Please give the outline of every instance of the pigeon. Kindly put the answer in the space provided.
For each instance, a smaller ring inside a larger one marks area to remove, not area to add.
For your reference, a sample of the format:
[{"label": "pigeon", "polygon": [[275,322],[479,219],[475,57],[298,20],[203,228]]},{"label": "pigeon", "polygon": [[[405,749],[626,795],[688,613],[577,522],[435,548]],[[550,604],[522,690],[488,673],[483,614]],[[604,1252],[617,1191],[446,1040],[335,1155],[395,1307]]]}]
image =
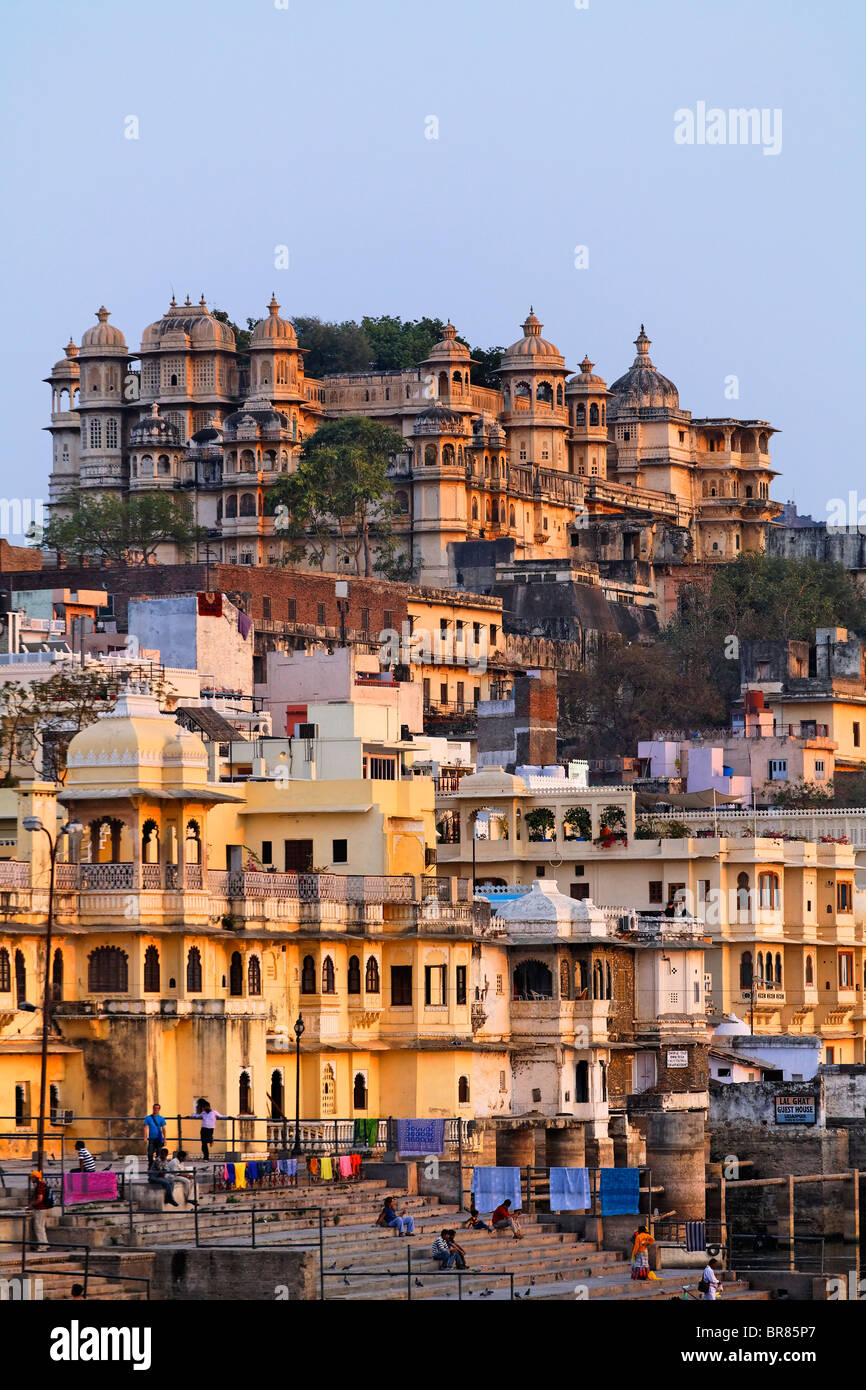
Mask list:
[{"label": "pigeon", "polygon": [[514,1296],[517,1300],[521,1299],[521,1294],[516,1292]]},{"label": "pigeon", "polygon": [[334,1270],[336,1267],[336,1261],[335,1259],[328,1267],[329,1270]]},{"label": "pigeon", "polygon": [[531,1288],[527,1288],[525,1291],[523,1296],[526,1298],[530,1297],[531,1293]]},{"label": "pigeon", "polygon": [[532,1275],[531,1277],[530,1275],[530,1285],[533,1286],[536,1284],[536,1276]]},{"label": "pigeon", "polygon": [[344,1285],[349,1286],[350,1282],[347,1276],[345,1274],[344,1277],[343,1281]]},{"label": "pigeon", "polygon": [[414,1285],[417,1287],[423,1287],[422,1281],[416,1277],[414,1280]]}]

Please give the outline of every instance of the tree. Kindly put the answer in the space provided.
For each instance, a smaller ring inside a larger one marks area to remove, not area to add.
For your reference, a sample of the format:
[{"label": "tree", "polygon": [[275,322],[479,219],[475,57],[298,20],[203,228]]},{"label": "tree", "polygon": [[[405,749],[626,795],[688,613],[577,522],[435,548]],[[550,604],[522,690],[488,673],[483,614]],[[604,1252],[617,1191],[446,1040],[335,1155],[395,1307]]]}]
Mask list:
[{"label": "tree", "polygon": [[[16,764],[27,766],[43,777],[63,783],[67,780],[66,751],[70,740],[84,728],[95,721],[100,712],[112,707],[127,678],[127,672],[74,666],[70,664],[52,672],[46,679],[34,681],[29,685],[12,681],[0,682],[0,756],[4,770],[2,785],[14,785],[17,779],[12,771]],[[163,688],[158,685],[152,689],[159,698]]]},{"label": "tree", "polygon": [[341,323],[323,321],[316,316],[295,316],[293,320],[299,345],[305,352],[304,372],[308,377],[317,378],[336,373],[364,372],[371,369],[374,354],[372,346],[363,328],[353,321],[345,321]]},{"label": "tree", "polygon": [[241,329],[235,322],[231,320],[227,312],[223,310],[213,310],[212,317],[230,327],[234,335],[236,348],[239,354],[244,355],[249,353],[252,334],[258,320],[247,317],[247,329]]},{"label": "tree", "polygon": [[95,497],[78,491],[62,499],[60,505],[70,509],[67,513],[53,512],[43,534],[42,546],[57,551],[59,555],[78,554],[116,563],[148,564],[161,544],[173,541],[187,553],[193,543],[206,537],[205,529],[192,524],[187,503],[178,503],[169,493],[161,492],[135,494],[126,499],[110,495]]},{"label": "tree", "polygon": [[472,381],[474,385],[487,388],[498,389],[499,385],[499,369],[506,349],[501,346],[496,346],[485,349],[477,347],[471,349],[471,356],[475,364],[472,368]]},{"label": "tree", "polygon": [[335,532],[338,538],[338,560],[354,564],[356,573],[372,577],[374,544],[386,556],[392,552],[392,524],[397,508],[388,476],[388,461],[406,448],[401,434],[377,421],[358,416],[323,422],[305,442],[303,458],[295,475],[281,475],[268,497],[277,517],[284,522],[288,546],[297,552],[308,546],[313,563],[323,564],[328,538]]},{"label": "tree", "polygon": [[792,783],[773,781],[766,782],[757,794],[757,799],[760,803],[783,809],[822,809],[834,805],[833,784],[811,782],[806,780]]}]

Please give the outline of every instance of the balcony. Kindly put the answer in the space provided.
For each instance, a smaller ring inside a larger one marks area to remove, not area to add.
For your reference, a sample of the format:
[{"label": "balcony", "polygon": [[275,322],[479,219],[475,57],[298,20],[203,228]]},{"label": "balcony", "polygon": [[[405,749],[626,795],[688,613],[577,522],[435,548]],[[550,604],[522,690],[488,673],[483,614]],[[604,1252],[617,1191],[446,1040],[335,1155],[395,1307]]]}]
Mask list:
[{"label": "balcony", "polygon": [[513,998],[511,1004],[511,1021],[512,1033],[517,1036],[530,1034],[534,1037],[550,1034],[565,1038],[572,1036],[575,1046],[584,1047],[595,1044],[604,1045],[608,1035],[608,1021],[613,1001],[600,999],[586,999],[572,1000],[537,997],[532,999]]}]

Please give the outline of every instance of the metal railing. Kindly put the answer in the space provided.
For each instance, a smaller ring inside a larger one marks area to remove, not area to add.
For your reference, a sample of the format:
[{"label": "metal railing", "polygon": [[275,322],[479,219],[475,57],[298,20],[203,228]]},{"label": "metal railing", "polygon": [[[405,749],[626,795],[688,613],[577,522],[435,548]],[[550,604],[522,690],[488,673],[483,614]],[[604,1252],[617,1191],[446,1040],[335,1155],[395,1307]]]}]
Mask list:
[{"label": "metal railing", "polygon": [[[407,1242],[406,1249],[406,1275],[389,1270],[383,1271],[376,1269],[366,1270],[353,1264],[351,1268],[352,1278],[381,1279],[391,1281],[406,1279],[407,1302],[413,1301],[413,1282],[422,1271],[438,1280],[444,1275],[456,1278],[458,1286],[458,1302],[463,1300],[463,1282],[467,1280],[480,1279],[486,1282],[507,1277],[509,1281],[509,1301],[514,1301],[514,1272],[510,1270],[496,1271],[492,1270],[480,1271],[438,1268],[432,1272],[413,1263],[413,1248]],[[325,1300],[324,1283],[325,1279],[340,1279],[346,1284],[350,1283],[347,1270],[322,1270],[320,1274],[321,1299]]]},{"label": "metal railing", "polygon": [[[3,1212],[3,1219],[16,1218],[23,1219],[21,1240],[0,1239],[0,1246],[21,1246],[20,1277],[22,1281],[30,1274],[70,1274],[65,1270],[59,1270],[53,1265],[46,1265],[41,1269],[27,1258],[27,1245],[33,1242],[27,1240],[27,1227],[30,1213]],[[91,1247],[84,1242],[51,1242],[49,1254],[55,1251],[83,1250],[84,1254],[81,1260],[81,1281],[83,1285],[83,1296],[86,1301],[91,1270],[90,1263]],[[150,1302],[151,1277],[122,1274],[113,1275],[98,1269],[93,1274],[102,1281],[124,1283],[144,1283],[146,1300]]]},{"label": "metal railing", "polygon": [[[519,1210],[529,1212],[536,1210],[550,1210],[550,1197],[549,1184],[550,1166],[525,1165],[520,1167],[521,1179],[521,1198],[525,1203]],[[662,1192],[662,1187],[652,1188],[652,1170],[645,1165],[634,1165],[638,1173],[638,1207],[642,1197],[646,1197],[646,1211],[634,1213],[636,1219],[648,1216],[652,1210],[653,1191]],[[603,1215],[600,1190],[601,1186],[601,1172],[610,1170],[610,1164],[607,1169],[582,1165],[573,1165],[585,1168],[589,1178],[590,1204],[585,1210],[587,1215]],[[472,1195],[473,1188],[463,1188],[461,1171],[461,1209],[469,1209],[464,1206],[466,1198]]]}]

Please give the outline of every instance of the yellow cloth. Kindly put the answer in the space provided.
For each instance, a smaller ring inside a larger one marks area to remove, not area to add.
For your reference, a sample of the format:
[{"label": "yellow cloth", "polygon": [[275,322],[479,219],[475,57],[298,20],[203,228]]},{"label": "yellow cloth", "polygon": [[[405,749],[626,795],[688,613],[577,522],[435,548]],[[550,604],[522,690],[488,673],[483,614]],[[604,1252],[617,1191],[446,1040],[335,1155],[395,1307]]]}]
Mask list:
[{"label": "yellow cloth", "polygon": [[331,1157],[326,1156],[321,1159],[321,1178],[329,1180],[333,1178],[333,1165]]},{"label": "yellow cloth", "polygon": [[246,1162],[235,1163],[235,1187],[237,1190],[246,1188]]}]

